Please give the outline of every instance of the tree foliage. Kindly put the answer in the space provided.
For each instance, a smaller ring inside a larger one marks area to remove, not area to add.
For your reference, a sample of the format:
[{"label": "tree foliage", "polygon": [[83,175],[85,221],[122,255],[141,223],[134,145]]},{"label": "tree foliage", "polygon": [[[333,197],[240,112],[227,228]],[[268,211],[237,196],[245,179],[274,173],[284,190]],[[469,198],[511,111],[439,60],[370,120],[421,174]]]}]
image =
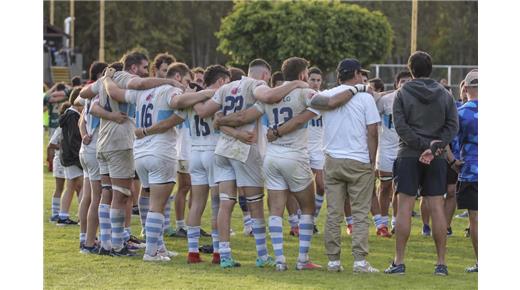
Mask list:
[{"label": "tree foliage", "polygon": [[265,59],[276,67],[286,58],[293,56],[304,57],[321,68],[327,70],[334,68],[341,59],[347,57],[355,57],[364,65],[385,60],[391,50],[393,32],[389,23],[384,15],[379,12],[372,12],[357,5],[343,3],[335,1],[257,1],[253,2],[245,1],[237,1],[232,11],[224,20],[217,35],[220,41],[218,49],[228,56],[232,64],[243,66],[253,59],[259,57]]}]

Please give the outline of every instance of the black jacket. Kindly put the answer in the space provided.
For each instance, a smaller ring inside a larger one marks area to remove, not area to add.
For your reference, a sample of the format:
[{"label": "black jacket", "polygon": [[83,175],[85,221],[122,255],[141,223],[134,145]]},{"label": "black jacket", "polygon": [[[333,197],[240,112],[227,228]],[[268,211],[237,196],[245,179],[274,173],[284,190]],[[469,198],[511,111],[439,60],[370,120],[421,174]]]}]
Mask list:
[{"label": "black jacket", "polygon": [[65,111],[63,115],[60,116],[59,120],[59,124],[62,129],[62,134],[60,156],[61,164],[64,166],[71,166],[75,165],[82,168],[79,158],[79,152],[81,145],[82,140],[79,129],[78,122],[80,118],[80,114],[76,110],[71,107]]},{"label": "black jacket", "polygon": [[393,110],[393,119],[396,131],[400,138],[399,146],[398,157],[419,157],[423,151],[429,148],[431,140],[441,140],[447,144],[451,142],[458,132],[458,115],[456,105],[452,97],[447,90],[434,80],[421,78],[419,79],[414,79],[404,84],[399,90],[394,101]]}]

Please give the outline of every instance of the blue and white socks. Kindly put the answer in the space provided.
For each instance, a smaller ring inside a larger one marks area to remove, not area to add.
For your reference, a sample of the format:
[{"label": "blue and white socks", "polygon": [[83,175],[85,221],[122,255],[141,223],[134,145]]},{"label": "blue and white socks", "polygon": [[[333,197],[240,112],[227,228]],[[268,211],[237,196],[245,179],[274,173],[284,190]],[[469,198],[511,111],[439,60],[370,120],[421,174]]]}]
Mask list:
[{"label": "blue and white socks", "polygon": [[60,207],[61,198],[57,197],[53,197],[52,200],[52,208],[51,206],[52,213],[52,217],[58,216],[59,215]]},{"label": "blue and white socks", "polygon": [[285,257],[283,254],[283,230],[282,226],[283,221],[282,217],[278,216],[269,216],[269,229],[271,237],[272,244],[277,263],[285,263]]},{"label": "blue and white socks", "polygon": [[291,214],[293,215],[289,215],[288,220],[290,224],[291,228],[293,228],[298,227],[298,226],[300,222],[300,218],[299,220],[298,214]]},{"label": "blue and white socks", "polygon": [[167,201],[164,212],[164,229],[168,229],[170,226],[170,225],[171,205],[174,199],[174,195],[170,195],[170,196]]},{"label": "blue and white socks", "polygon": [[256,245],[257,255],[259,258],[265,261],[268,258],[266,240],[266,230],[265,223],[264,219],[253,218],[252,221],[252,227]]},{"label": "blue and white socks", "polygon": [[382,218],[380,214],[377,214],[373,216],[373,221],[376,228],[377,229],[381,228],[383,226],[382,219]]},{"label": "blue and white socks", "polygon": [[200,226],[188,226],[187,229],[188,248],[188,252],[191,253],[199,253],[199,248],[200,230]]},{"label": "blue and white socks", "polygon": [[231,257],[231,253],[230,242],[225,242],[221,241],[220,243],[219,241],[219,248],[220,258],[223,259],[230,259]]},{"label": "blue and white socks", "polygon": [[345,223],[348,227],[349,224],[353,225],[353,217],[351,216],[347,216],[349,217],[345,217]]},{"label": "blue and white socks", "polygon": [[112,246],[115,251],[120,251],[123,247],[124,228],[125,210],[123,209],[118,209],[110,208],[110,219],[112,231]]},{"label": "blue and white socks", "polygon": [[381,224],[382,226],[386,226],[388,229],[388,225],[389,217],[387,216],[381,216]]},{"label": "blue and white socks", "polygon": [[152,212],[148,212],[145,226],[146,236],[146,245],[145,254],[152,256],[156,255],[158,250],[160,237],[162,236],[162,230],[164,222],[164,216],[162,213]]},{"label": "blue and white socks", "polygon": [[314,215],[315,219],[317,219],[319,215],[321,209],[324,201],[324,196],[322,195],[315,194],[315,211]]},{"label": "blue and white socks", "polygon": [[111,232],[110,209],[110,205],[104,204],[100,204],[98,208],[99,225],[100,231],[100,237],[101,247],[105,249],[106,250],[111,250],[112,246],[111,239]]},{"label": "blue and white socks", "polygon": [[299,249],[298,262],[307,262],[309,258],[308,259],[308,254],[310,246],[313,233],[314,217],[311,215],[301,215],[300,221],[299,242]]},{"label": "blue and white socks", "polygon": [[79,238],[80,242],[80,245],[84,245],[86,241],[86,233],[84,233],[80,232]]},{"label": "blue and white socks", "polygon": [[213,249],[213,253],[219,253],[219,240],[218,231],[217,229],[213,229],[211,234],[212,240]]},{"label": "blue and white socks", "polygon": [[145,227],[145,225],[148,211],[149,211],[150,202],[150,198],[145,196],[140,195],[138,201],[139,212],[140,216],[140,220],[142,228],[143,230]]},{"label": "blue and white socks", "polygon": [[176,229],[177,231],[181,229],[184,229],[186,226],[184,218],[183,220],[176,220]]}]

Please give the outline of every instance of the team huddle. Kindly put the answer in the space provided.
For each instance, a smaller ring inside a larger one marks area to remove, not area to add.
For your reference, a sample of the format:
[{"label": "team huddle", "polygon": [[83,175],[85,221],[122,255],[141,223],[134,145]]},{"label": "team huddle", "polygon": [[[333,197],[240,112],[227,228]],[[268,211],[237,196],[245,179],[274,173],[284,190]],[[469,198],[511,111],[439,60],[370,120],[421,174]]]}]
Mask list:
[{"label": "team huddle", "polygon": [[[445,259],[447,230],[455,209],[446,210],[449,196],[454,203],[455,191],[448,195],[449,185],[457,184],[456,200],[458,207],[469,211],[471,239],[477,255],[477,70],[470,72],[464,81],[463,89],[469,100],[458,109],[453,96],[437,82],[428,78],[431,72],[431,57],[423,52],[416,52],[409,58],[409,71],[398,72],[393,89],[387,92],[379,79],[368,80],[368,73],[355,58],[340,61],[336,70],[338,86],[322,91],[323,73],[303,58],[292,57],[283,61],[280,72],[272,73],[270,64],[260,58],[250,61],[247,75],[239,69],[217,65],[192,70],[169,54],[159,54],[152,63],[152,77],[148,77],[149,58],[140,52],[130,52],[118,62],[109,65],[96,61],[90,68],[90,80],[85,86],[74,86],[69,94],[57,85],[49,91],[48,104],[57,104],[69,97],[63,105],[48,147],[48,159],[56,181],[51,220],[58,225],[74,225],[68,214],[74,191],[79,197],[80,253],[116,256],[135,256],[138,250],[144,249],[143,261],[167,262],[179,253],[166,249],[164,235],[187,237],[187,263],[202,263],[199,251],[213,252],[212,263],[228,268],[241,266],[232,253],[231,213],[238,202],[244,215],[244,233],[253,237],[257,255],[256,267],[272,267],[279,271],[288,271],[284,250],[283,216],[286,208],[291,235],[300,239],[296,270],[321,269],[310,258],[312,238],[319,230],[316,224],[323,202],[327,199],[327,212],[324,236],[329,271],[343,271],[340,261],[342,224],[352,238],[353,272],[358,273],[380,272],[368,262],[369,211],[372,215],[377,237],[389,238],[396,234],[396,255],[386,274],[405,274],[404,251],[410,232],[411,215],[416,196],[422,196],[432,220],[432,230],[437,250],[437,261],[434,274],[448,275]],[[137,203],[144,242],[131,234],[130,224],[133,203]],[[211,235],[201,228],[201,221],[209,197],[211,205]],[[175,201],[176,230],[170,226],[171,201]],[[200,246],[200,236],[212,236],[212,246]],[[264,216],[264,187],[267,191],[268,217]],[[274,257],[269,255],[267,231],[271,240]],[[479,267],[475,264],[467,272],[477,272]],[[184,209],[186,202],[189,210],[184,222]],[[174,198],[172,192],[176,182],[178,190]],[[393,212],[390,231],[389,207]],[[65,193],[61,196],[65,179],[67,184]]]}]

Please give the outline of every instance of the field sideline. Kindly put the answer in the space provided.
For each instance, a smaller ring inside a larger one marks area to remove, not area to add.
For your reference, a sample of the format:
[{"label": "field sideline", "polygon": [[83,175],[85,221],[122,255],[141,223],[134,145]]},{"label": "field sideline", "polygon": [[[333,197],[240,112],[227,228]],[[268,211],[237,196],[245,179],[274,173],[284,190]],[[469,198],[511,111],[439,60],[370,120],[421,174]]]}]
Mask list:
[{"label": "field sideline", "polygon": [[[467,224],[467,220],[454,218],[452,226],[454,235],[448,239],[447,261],[449,272],[448,277],[438,277],[433,275],[435,260],[435,249],[433,239],[420,236],[421,224],[420,218],[413,218],[413,225],[406,258],[407,273],[403,276],[391,277],[381,273],[370,275],[356,275],[352,274],[351,238],[342,230],[342,261],[345,271],[341,273],[330,273],[325,270],[312,272],[298,271],[294,270],[298,249],[298,239],[288,235],[289,228],[288,221],[284,217],[284,253],[287,258],[289,270],[280,274],[273,269],[257,269],[254,265],[256,254],[253,238],[242,235],[242,214],[237,204],[233,213],[232,226],[236,234],[231,240],[233,257],[243,264],[241,268],[223,270],[211,263],[211,254],[202,254],[203,263],[196,265],[186,265],[187,243],[185,239],[165,237],[167,248],[181,253],[170,262],[159,264],[142,262],[142,250],[137,257],[124,258],[90,255],[79,254],[79,226],[59,227],[49,222],[52,193],[54,189],[54,179],[44,166],[43,202],[44,208],[44,289],[77,289],[82,288],[113,289],[170,289],[174,288],[223,289],[245,288],[254,289],[383,289],[474,289],[478,288],[477,274],[464,273],[464,268],[475,263],[470,239],[463,236],[463,230]],[[371,224],[369,241],[370,253],[368,260],[372,265],[382,271],[388,266],[393,256],[395,239],[376,238],[373,224]],[[323,241],[323,228],[327,211],[325,202],[318,221],[320,233],[313,237],[310,254],[312,261],[326,267],[327,261]],[[202,227],[210,232],[210,208],[209,201],[204,214]],[[138,216],[132,216],[132,233],[138,237],[141,229]],[[77,199],[74,197],[71,209],[71,218],[77,221]],[[211,238],[202,237],[201,244],[211,244]],[[268,251],[273,256],[272,244],[268,238]],[[49,140],[44,137],[44,149]]]}]

